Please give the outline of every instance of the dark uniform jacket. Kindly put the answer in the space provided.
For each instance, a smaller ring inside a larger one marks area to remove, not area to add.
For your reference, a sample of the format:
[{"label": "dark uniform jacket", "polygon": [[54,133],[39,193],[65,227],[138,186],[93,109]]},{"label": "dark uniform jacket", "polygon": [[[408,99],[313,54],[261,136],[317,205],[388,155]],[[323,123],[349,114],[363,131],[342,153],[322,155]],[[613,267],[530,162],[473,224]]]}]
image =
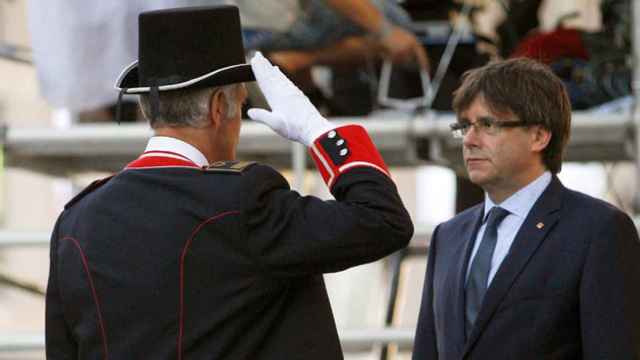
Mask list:
[{"label": "dark uniform jacket", "polygon": [[406,245],[412,235],[412,224],[382,161],[363,128],[353,126],[340,128],[324,137],[326,143],[315,142],[313,153],[337,201],[325,201],[291,191],[287,182],[278,172],[263,164],[243,165],[232,162],[201,168],[174,155],[146,154],[114,177],[92,185],[68,204],[58,220],[51,241],[51,263],[46,312],[46,347],[50,359],[342,359],[341,349],[322,275],[378,259]]},{"label": "dark uniform jacket", "polygon": [[569,359],[640,360],[640,243],[633,223],[626,214],[604,202],[565,188],[555,176],[550,184],[532,208],[516,236],[510,250],[489,286],[469,338],[465,339],[464,284],[468,261],[483,214],[482,204],[465,211],[437,228],[432,239],[413,355],[414,360],[460,360],[464,359],[527,360],[565,360]]}]

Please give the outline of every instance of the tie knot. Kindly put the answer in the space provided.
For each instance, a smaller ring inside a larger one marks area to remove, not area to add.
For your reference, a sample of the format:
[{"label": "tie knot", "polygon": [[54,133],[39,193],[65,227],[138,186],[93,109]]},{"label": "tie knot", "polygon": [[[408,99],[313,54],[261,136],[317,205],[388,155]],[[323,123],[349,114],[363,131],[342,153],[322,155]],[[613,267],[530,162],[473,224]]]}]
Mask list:
[{"label": "tie knot", "polygon": [[489,212],[487,219],[487,227],[497,227],[501,222],[510,212],[507,210],[498,206],[494,206]]}]

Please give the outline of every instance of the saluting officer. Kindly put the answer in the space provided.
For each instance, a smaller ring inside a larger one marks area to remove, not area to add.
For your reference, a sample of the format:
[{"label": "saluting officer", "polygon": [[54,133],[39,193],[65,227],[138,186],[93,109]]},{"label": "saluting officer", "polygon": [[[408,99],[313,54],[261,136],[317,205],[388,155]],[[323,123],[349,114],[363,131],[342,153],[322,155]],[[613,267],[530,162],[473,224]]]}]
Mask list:
[{"label": "saluting officer", "polygon": [[[320,115],[306,97],[259,53],[245,65],[237,7],[215,7],[174,9],[142,13],[139,19],[139,60],[124,70],[116,86],[123,93],[140,95],[140,105],[154,132],[144,153],[114,176],[93,183],[67,204],[56,224],[51,241],[51,262],[46,304],[46,347],[48,359],[342,359],[342,353],[322,274],[373,261],[406,246],[414,229],[383,160],[364,129],[356,125],[336,127]],[[270,166],[235,162],[241,122],[240,111],[247,94],[243,83],[256,80],[272,110],[251,109],[249,115],[286,138],[306,145],[336,201],[325,201],[291,191],[285,179]]]}]

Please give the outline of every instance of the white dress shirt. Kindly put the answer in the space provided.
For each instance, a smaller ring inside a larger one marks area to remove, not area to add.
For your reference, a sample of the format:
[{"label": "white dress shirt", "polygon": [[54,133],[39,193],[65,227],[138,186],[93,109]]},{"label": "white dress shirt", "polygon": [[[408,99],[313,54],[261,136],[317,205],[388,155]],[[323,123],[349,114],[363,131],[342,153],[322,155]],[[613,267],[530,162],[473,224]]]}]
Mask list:
[{"label": "white dress shirt", "polygon": [[490,271],[487,286],[488,287],[508,253],[516,235],[534,204],[550,183],[552,178],[550,172],[546,171],[535,180],[506,199],[500,204],[495,204],[485,192],[484,215],[483,223],[480,228],[476,237],[471,257],[468,264],[467,273],[467,279],[474,258],[477,252],[486,228],[486,219],[491,209],[495,206],[499,206],[510,212],[499,225],[497,231],[498,233],[496,245],[492,258]]},{"label": "white dress shirt", "polygon": [[206,158],[197,148],[190,144],[176,138],[161,136],[155,136],[149,139],[145,152],[159,151],[175,153],[186,157],[200,167],[209,165],[208,161]]}]

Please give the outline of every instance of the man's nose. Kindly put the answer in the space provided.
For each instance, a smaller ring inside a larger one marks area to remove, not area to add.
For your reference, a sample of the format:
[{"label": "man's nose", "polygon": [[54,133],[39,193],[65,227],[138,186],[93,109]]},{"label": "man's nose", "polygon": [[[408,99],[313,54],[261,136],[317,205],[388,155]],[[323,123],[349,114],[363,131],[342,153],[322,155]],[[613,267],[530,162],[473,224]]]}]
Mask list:
[{"label": "man's nose", "polygon": [[480,134],[478,131],[476,126],[472,124],[468,129],[466,133],[463,137],[463,145],[466,147],[470,147],[477,146],[479,141]]}]

